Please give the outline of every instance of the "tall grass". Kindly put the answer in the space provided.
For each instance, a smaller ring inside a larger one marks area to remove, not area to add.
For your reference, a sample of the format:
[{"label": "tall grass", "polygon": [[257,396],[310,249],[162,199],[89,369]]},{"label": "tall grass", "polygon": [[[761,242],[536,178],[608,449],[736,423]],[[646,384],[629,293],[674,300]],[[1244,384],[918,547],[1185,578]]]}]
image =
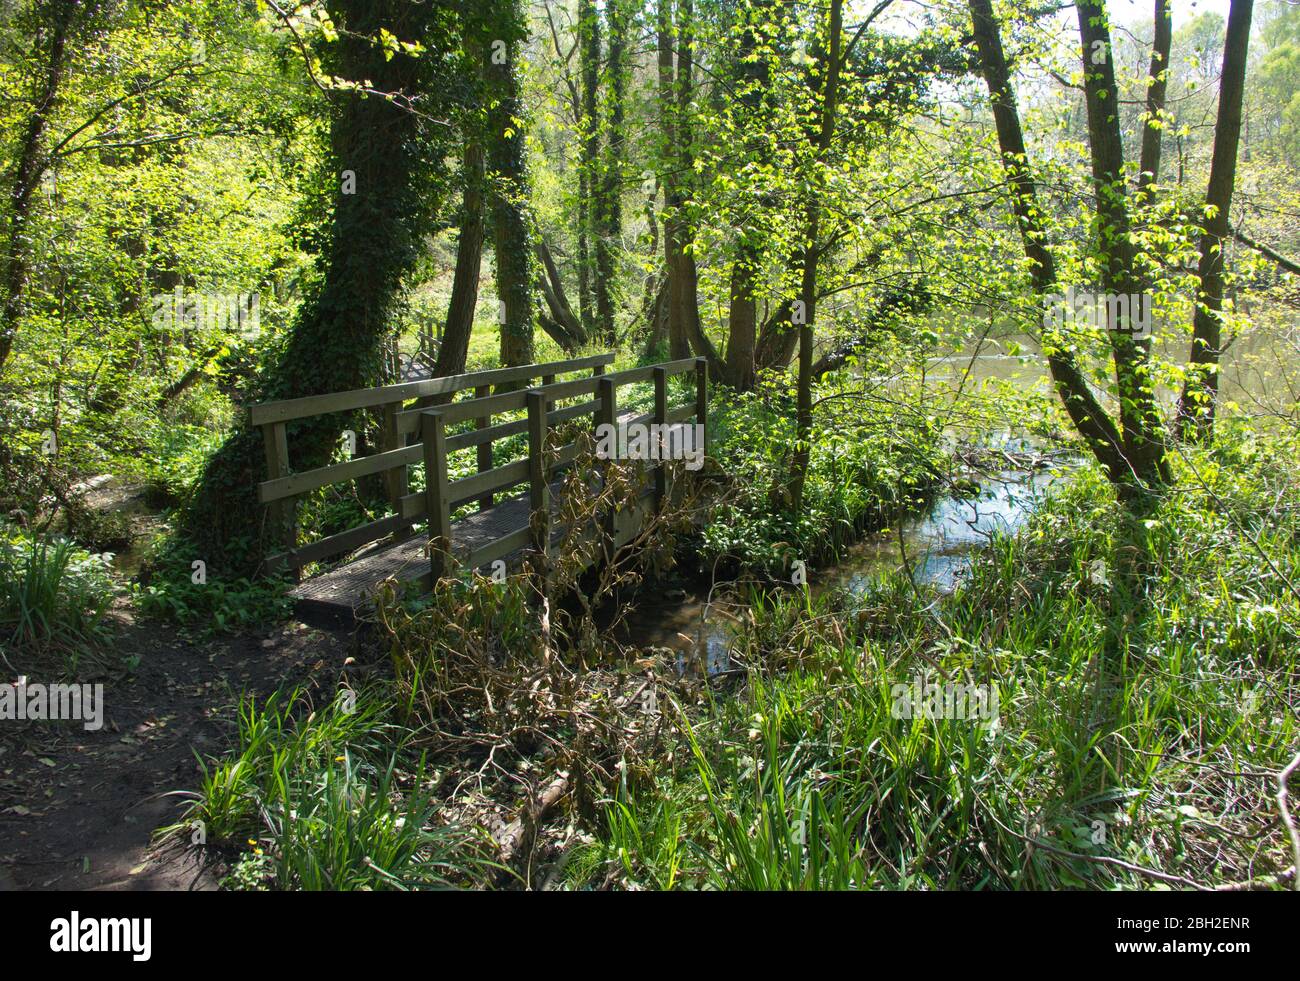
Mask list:
[{"label": "tall grass", "polygon": [[[610,802],[597,854],[571,864],[586,879],[614,868],[624,884],[665,888],[789,889],[850,887],[956,889],[1209,887],[1247,882],[1268,885],[1291,864],[1275,801],[1277,775],[1300,748],[1300,593],[1300,492],[1287,446],[1267,449],[1249,441],[1188,457],[1165,504],[1144,521],[1131,521],[1116,507],[1102,479],[1087,471],[1056,495],[1018,536],[995,539],[956,593],[941,599],[896,577],[859,596],[779,599],[759,604],[735,642],[734,657],[751,668],[742,697],[716,699],[704,717],[680,721],[691,753],[662,769],[656,782]],[[995,685],[1001,705],[997,721],[894,718],[891,686],[919,675]]]},{"label": "tall grass", "polygon": [[[0,640],[7,656],[35,669],[52,657],[66,674],[74,673],[85,655],[92,652],[108,637],[102,620],[114,594],[107,556],[91,554],[65,538],[37,535],[0,526]],[[16,670],[21,664],[10,664]]]},{"label": "tall grass", "polygon": [[249,697],[240,704],[236,750],[223,760],[203,766],[200,788],[180,823],[165,832],[195,839],[198,831],[205,843],[244,853],[239,863],[256,871],[238,877],[243,885],[284,889],[327,890],[438,888],[475,882],[487,867],[478,837],[472,831],[439,823],[427,786],[430,780],[422,760],[404,751],[410,733],[385,722],[385,706],[369,695],[339,700],[310,712],[301,691],[275,693],[260,706]]}]

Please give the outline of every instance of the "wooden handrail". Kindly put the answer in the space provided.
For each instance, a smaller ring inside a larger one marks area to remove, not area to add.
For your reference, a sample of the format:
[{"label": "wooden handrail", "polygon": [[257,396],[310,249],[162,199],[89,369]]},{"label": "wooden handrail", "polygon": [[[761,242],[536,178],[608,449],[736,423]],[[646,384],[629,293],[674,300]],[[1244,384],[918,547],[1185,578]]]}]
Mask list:
[{"label": "wooden handrail", "polygon": [[364,389],[255,404],[249,408],[250,425],[257,426],[396,402],[447,394],[487,385],[497,385],[609,365],[616,359],[612,352],[564,361],[532,364],[456,375]]}]

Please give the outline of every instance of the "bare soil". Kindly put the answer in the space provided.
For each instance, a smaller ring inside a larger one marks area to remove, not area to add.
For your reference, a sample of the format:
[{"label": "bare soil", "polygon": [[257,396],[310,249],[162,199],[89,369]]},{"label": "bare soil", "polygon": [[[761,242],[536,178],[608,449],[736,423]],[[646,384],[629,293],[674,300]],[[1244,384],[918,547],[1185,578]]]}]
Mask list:
[{"label": "bare soil", "polygon": [[286,685],[333,686],[358,644],[346,631],[324,632],[293,621],[264,631],[208,640],[186,637],[172,625],[135,619],[124,605],[113,612],[120,624],[113,656],[135,667],[96,680],[104,682],[104,725],[98,731],[86,731],[80,722],[7,721],[0,730],[0,889],[71,890],[216,889],[218,870],[202,866],[187,839],[156,846],[154,831],[177,821],[186,801],[181,793],[198,787],[199,758],[218,757],[232,745],[238,700],[248,692],[261,698]]}]

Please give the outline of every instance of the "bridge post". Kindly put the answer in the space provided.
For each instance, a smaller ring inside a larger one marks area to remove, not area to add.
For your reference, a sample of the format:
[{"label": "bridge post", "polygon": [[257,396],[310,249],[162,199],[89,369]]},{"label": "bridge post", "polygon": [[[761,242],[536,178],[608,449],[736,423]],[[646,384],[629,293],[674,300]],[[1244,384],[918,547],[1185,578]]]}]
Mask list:
[{"label": "bridge post", "polygon": [[421,412],[421,429],[426,483],[425,498],[428,521],[428,541],[433,585],[447,573],[451,544],[451,528],[447,471],[447,455],[445,439],[445,426],[440,411],[431,409]]},{"label": "bridge post", "polygon": [[[553,374],[542,376],[542,386],[548,386],[554,384],[556,380],[556,376]],[[546,410],[549,412],[554,408],[555,402],[548,401],[546,405]]]},{"label": "bridge post", "polygon": [[526,393],[529,446],[529,472],[530,526],[532,533],[534,550],[542,557],[543,563],[549,550],[550,530],[550,490],[546,472],[545,445],[548,428],[545,393],[534,388]]},{"label": "bridge post", "polygon": [[708,413],[708,364],[705,358],[696,358],[696,421],[704,427],[704,444],[702,448],[707,455],[707,450],[709,430],[707,419]]},{"label": "bridge post", "polygon": [[[600,378],[606,374],[606,366],[603,364],[598,364],[592,368],[592,377],[596,378]],[[601,417],[599,408],[593,413],[591,421],[593,428],[600,422]]]},{"label": "bridge post", "polygon": [[658,366],[653,369],[654,391],[654,422],[661,441],[660,450],[660,459],[655,467],[654,476],[654,505],[656,512],[661,510],[667,495],[668,477],[667,461],[662,458],[662,450],[666,449],[665,441],[668,419],[667,393],[668,375],[666,367]]},{"label": "bridge post", "polygon": [[[482,473],[492,469],[493,459],[492,440],[478,445],[476,452],[477,461],[477,472]],[[479,498],[479,511],[490,509],[494,503],[494,496],[492,492],[487,492]],[[491,393],[491,386],[479,386],[474,389],[474,395],[476,399],[489,397]],[[491,416],[481,416],[476,419],[475,424],[476,429],[481,430],[489,427],[491,423]]]},{"label": "bridge post", "polygon": [[[400,515],[402,507],[401,500],[410,491],[406,465],[385,471],[384,477],[387,494],[394,513]],[[383,428],[383,450],[387,451],[402,448],[406,440],[399,434],[397,424],[397,413],[401,410],[403,402],[385,403],[382,408]],[[409,535],[409,527],[396,531],[392,537],[393,541],[402,541]]]},{"label": "bridge post", "polygon": [[[607,425],[617,429],[617,408],[616,383],[613,379],[602,376],[597,383],[600,405],[597,411],[597,425]],[[616,541],[617,527],[616,528],[617,516],[611,511],[601,518],[605,531],[612,543]],[[603,485],[608,483],[607,470],[615,464],[612,460],[605,460],[601,477]]]},{"label": "bridge post", "polygon": [[[261,425],[268,479],[274,480],[290,474],[286,424],[282,422]],[[295,502],[293,497],[268,504],[268,514],[270,525],[270,537],[289,554],[297,547],[296,537]]]}]

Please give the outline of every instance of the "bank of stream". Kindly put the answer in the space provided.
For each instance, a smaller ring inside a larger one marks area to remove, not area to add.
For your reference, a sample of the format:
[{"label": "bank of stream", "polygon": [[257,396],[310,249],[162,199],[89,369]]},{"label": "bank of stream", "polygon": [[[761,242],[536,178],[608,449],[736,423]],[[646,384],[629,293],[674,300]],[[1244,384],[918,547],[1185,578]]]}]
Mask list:
[{"label": "bank of stream", "polygon": [[[901,515],[893,526],[874,533],[845,549],[833,566],[807,569],[808,584],[815,595],[835,588],[861,594],[872,581],[897,570],[908,570],[916,583],[932,585],[942,592],[952,591],[971,562],[972,555],[996,533],[1014,532],[1032,515],[1046,491],[1060,476],[1060,468],[1045,461],[1034,467],[1011,466],[974,475],[967,494],[958,489],[938,496],[927,510]],[[624,623],[620,639],[638,649],[669,648],[678,652],[679,670],[703,660],[710,675],[730,670],[728,650],[733,631],[734,616],[729,612],[744,595],[745,583],[718,583],[711,588],[707,581],[669,588],[642,589]],[[755,588],[770,588],[770,584],[754,584]]]}]

